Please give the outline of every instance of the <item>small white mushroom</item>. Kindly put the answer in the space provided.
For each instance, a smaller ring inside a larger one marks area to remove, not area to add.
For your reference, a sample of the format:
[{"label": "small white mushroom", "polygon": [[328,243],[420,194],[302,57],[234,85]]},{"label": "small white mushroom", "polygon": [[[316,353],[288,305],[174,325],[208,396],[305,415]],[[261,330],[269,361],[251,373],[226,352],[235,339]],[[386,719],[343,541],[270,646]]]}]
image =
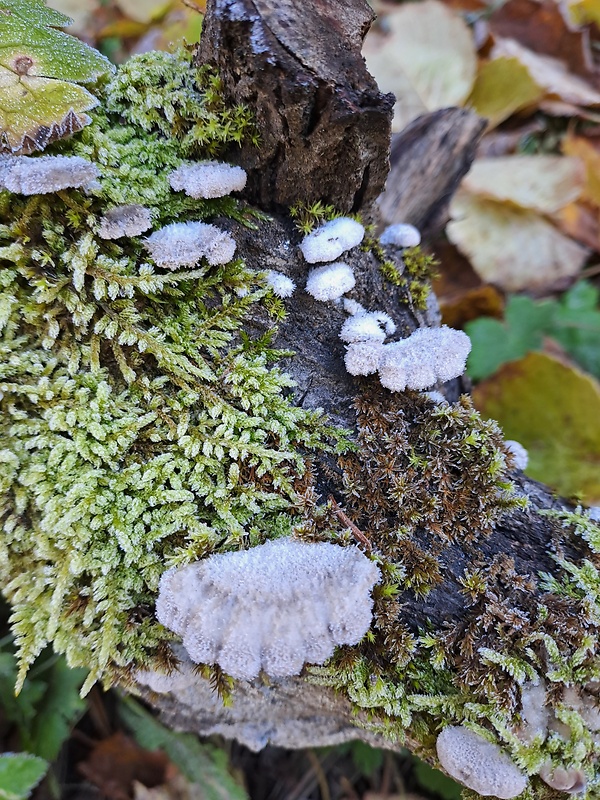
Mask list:
[{"label": "small white mushroom", "polygon": [[521,688],[521,714],[522,724],[514,731],[518,738],[526,744],[531,744],[536,737],[543,741],[546,737],[551,716],[551,712],[546,704],[547,698],[547,691],[545,682],[541,680],[536,684],[529,682],[524,683]]},{"label": "small white mushroom", "polygon": [[515,468],[519,470],[525,470],[528,464],[528,452],[524,446],[515,440],[506,440],[504,443],[506,448],[512,455]]},{"label": "small white mushroom", "polygon": [[210,265],[227,264],[233,257],[237,245],[230,234],[213,225],[195,221],[183,223],[173,223],[162,228],[152,234],[145,241],[145,245],[158,266],[169,269],[195,266],[204,256]]},{"label": "small white mushroom", "polygon": [[396,327],[392,319],[384,312],[372,312],[362,311],[352,316],[345,321],[340,332],[340,337],[343,341],[348,343],[361,341],[372,340],[383,342],[387,335],[395,333]]},{"label": "small white mushroom", "polygon": [[300,248],[306,261],[310,263],[327,262],[334,261],[345,252],[361,243],[364,236],[364,228],[361,224],[350,218],[340,217],[329,222],[314,230],[303,239]]},{"label": "small white mushroom", "polygon": [[111,240],[123,237],[137,236],[146,231],[152,226],[152,218],[150,210],[144,206],[136,204],[115,206],[107,211],[101,219],[98,234],[102,238]]},{"label": "small white mushroom", "polygon": [[380,241],[382,245],[388,245],[403,248],[417,247],[421,242],[421,235],[417,228],[412,225],[405,223],[399,223],[388,226],[383,232],[380,237]]},{"label": "small white mushroom", "polygon": [[294,281],[287,276],[280,272],[272,270],[267,272],[266,281],[275,295],[281,298],[286,298],[292,295],[296,287]]},{"label": "small white mushroom", "polygon": [[0,156],[0,185],[13,193],[27,195],[44,194],[56,192],[68,188],[79,188],[86,187],[99,176],[99,171],[97,166],[84,158],[76,156]]},{"label": "small white mushroom", "polygon": [[569,793],[578,793],[583,791],[586,786],[586,779],[585,775],[581,770],[572,768],[565,768],[561,766],[553,768],[551,763],[548,762],[543,765],[538,774],[543,781],[549,786],[555,790]]},{"label": "small white mushroom", "polygon": [[217,663],[234,678],[249,680],[257,676],[261,668],[274,677],[298,674],[304,663],[322,663],[330,657],[338,644],[357,644],[370,627],[372,611],[371,588],[381,578],[378,568],[356,547],[343,547],[327,543],[304,543],[289,539],[279,539],[245,551],[214,555],[200,562],[167,570],[161,578],[156,608],[157,617],[161,623],[182,637],[184,646],[192,659],[198,663]]},{"label": "small white mushroom", "polygon": [[362,375],[368,375],[377,372],[383,351],[383,346],[377,339],[371,339],[364,341],[360,341],[352,343],[347,346],[344,360],[346,369],[348,373],[355,376]]},{"label": "small white mushroom", "polygon": [[201,162],[189,162],[181,165],[169,175],[169,182],[172,188],[177,191],[183,191],[189,196],[196,198],[218,198],[228,195],[234,191],[240,191],[246,186],[247,174],[241,167],[215,161],[203,161]]},{"label": "small white mushroom", "polygon": [[344,262],[335,262],[335,263],[315,268],[310,271],[308,277],[306,285],[306,291],[316,299],[323,302],[337,300],[354,287],[355,283],[355,279],[354,274],[350,266]]},{"label": "small white mushroom", "polygon": [[484,796],[493,796],[506,800],[516,797],[524,791],[528,783],[528,779],[517,767],[508,755],[497,745],[488,741],[464,726],[451,726],[444,729],[437,738],[436,749],[441,766],[450,776],[468,788]]}]

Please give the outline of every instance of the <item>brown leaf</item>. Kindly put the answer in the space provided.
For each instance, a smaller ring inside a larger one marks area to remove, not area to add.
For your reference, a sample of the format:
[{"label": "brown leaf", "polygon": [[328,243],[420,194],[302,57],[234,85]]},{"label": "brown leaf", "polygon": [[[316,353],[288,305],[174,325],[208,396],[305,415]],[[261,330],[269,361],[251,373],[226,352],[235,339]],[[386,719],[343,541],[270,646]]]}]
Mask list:
[{"label": "brown leaf", "polygon": [[160,785],[165,782],[169,760],[162,752],[152,752],[145,750],[122,732],[118,732],[101,742],[95,747],[86,760],[78,765],[79,770],[87,780],[96,785],[109,800],[130,800],[133,796],[134,780],[139,782],[150,788]]}]

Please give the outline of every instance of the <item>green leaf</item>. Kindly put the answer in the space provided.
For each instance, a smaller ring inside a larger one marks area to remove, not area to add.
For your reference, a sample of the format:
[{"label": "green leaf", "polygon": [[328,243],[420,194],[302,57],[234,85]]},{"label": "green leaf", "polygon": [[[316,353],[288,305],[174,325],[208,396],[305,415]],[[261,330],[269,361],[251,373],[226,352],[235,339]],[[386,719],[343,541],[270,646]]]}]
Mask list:
[{"label": "green leaf", "polygon": [[77,82],[92,82],[113,69],[109,61],[97,51],[54,27],[70,24],[69,18],[47,7],[39,0],[0,0],[0,152],[24,153],[43,149],[50,142],[79,130],[90,120],[84,112],[97,105],[97,99]]},{"label": "green leaf", "polygon": [[227,754],[222,750],[212,745],[200,742],[196,735],[185,733],[176,733],[167,728],[130,697],[122,698],[119,708],[119,713],[126,725],[130,728],[139,744],[149,750],[162,749],[188,780],[197,785],[198,795],[193,795],[204,800],[248,800],[246,790],[230,775]]},{"label": "green leaf", "polygon": [[462,793],[462,787],[452,779],[440,771],[433,768],[415,756],[413,768],[415,776],[421,788],[425,790],[429,793],[440,797],[444,800],[460,800]]},{"label": "green leaf", "polygon": [[560,301],[535,302],[524,296],[511,297],[506,307],[505,320],[501,322],[490,318],[480,318],[467,324],[466,330],[472,340],[472,349],[467,366],[469,374],[476,380],[487,378],[505,363],[521,358],[527,353],[541,348],[544,336],[554,338],[572,358],[593,375],[600,378],[600,311],[598,307],[600,292],[590,282],[580,281],[564,294]]},{"label": "green leaf", "polygon": [[18,800],[29,797],[32,791],[46,773],[49,767],[48,763],[42,759],[26,753],[5,753],[0,756],[0,800]]},{"label": "green leaf", "polygon": [[372,747],[365,743],[358,740],[351,742],[350,750],[353,762],[360,774],[366,777],[373,775],[376,770],[380,768],[383,762],[383,751]]}]

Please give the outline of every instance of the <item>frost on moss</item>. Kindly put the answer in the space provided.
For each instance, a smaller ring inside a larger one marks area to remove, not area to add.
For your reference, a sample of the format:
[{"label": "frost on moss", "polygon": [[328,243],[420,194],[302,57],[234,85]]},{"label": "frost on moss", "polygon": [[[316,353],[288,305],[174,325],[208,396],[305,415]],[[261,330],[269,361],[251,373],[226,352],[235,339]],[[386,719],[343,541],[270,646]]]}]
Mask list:
[{"label": "frost on moss", "polygon": [[192,70],[188,54],[153,53],[133,58],[99,93],[101,104],[89,126],[75,138],[52,146],[55,153],[82,157],[97,166],[101,175],[89,195],[75,189],[28,197],[0,192],[0,512],[4,531],[0,546],[0,579],[13,608],[12,622],[18,643],[22,680],[29,665],[48,642],[67,654],[69,664],[90,667],[90,680],[123,678],[136,666],[165,664],[169,634],[153,619],[152,610],[160,576],[169,565],[184,564],[210,553],[245,548],[292,531],[298,481],[305,481],[303,453],[335,446],[336,436],[315,413],[294,407],[288,397],[291,380],[272,363],[279,355],[268,347],[268,337],[256,340],[238,335],[251,307],[270,293],[261,273],[250,272],[240,260],[215,265],[203,258],[193,268],[167,273],[151,260],[140,237],[102,238],[104,214],[116,205],[142,202],[155,229],[176,219],[184,223],[218,215],[246,219],[242,202],[228,197],[205,201],[179,196],[169,187],[168,174],[185,160],[210,158],[252,129],[247,111],[223,108],[218,96],[218,80],[207,69]]}]

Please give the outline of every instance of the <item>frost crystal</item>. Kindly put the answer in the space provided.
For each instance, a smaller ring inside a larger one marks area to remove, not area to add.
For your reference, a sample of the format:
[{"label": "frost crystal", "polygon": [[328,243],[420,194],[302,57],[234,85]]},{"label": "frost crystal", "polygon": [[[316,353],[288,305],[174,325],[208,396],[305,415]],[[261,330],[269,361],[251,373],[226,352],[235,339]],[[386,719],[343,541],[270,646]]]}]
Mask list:
[{"label": "frost crystal", "polygon": [[507,449],[512,455],[515,468],[519,470],[525,470],[528,464],[528,452],[524,446],[515,440],[506,440],[504,444]]},{"label": "frost crystal", "polygon": [[107,211],[101,219],[98,234],[101,238],[108,239],[115,239],[126,236],[128,237],[137,236],[149,229],[152,225],[152,219],[150,210],[144,206],[136,204],[117,206]]},{"label": "frost crystal", "polygon": [[355,284],[355,280],[353,272],[350,266],[344,262],[336,262],[336,263],[315,268],[310,271],[306,285],[306,291],[319,301],[326,301],[337,300],[346,292],[351,290]]},{"label": "frost crystal", "polygon": [[368,375],[377,372],[384,348],[380,341],[373,339],[351,343],[347,348],[345,356],[345,366],[349,374],[354,375]]},{"label": "frost crystal", "polygon": [[221,162],[211,161],[183,163],[173,172],[169,176],[169,181],[172,188],[177,191],[183,191],[189,196],[196,198],[216,198],[228,195],[234,191],[240,191],[245,187],[247,178],[246,172],[240,167]]},{"label": "frost crystal", "polygon": [[440,764],[449,775],[468,788],[484,796],[492,795],[507,800],[517,796],[527,788],[528,781],[505,752],[497,746],[463,726],[451,726],[444,729],[437,738],[436,747]]},{"label": "frost crystal", "polygon": [[350,218],[342,217],[333,220],[314,230],[303,239],[300,248],[306,261],[312,263],[333,261],[346,251],[360,244],[364,236],[364,228],[361,224]]},{"label": "frost crystal", "polygon": [[158,230],[145,240],[145,244],[155,262],[158,266],[170,269],[175,269],[194,266],[201,258],[205,257],[210,265],[225,264],[232,260],[237,245],[230,234],[213,225],[194,221],[184,223],[173,223]]},{"label": "frost crystal", "polygon": [[68,188],[79,188],[87,186],[100,175],[97,166],[91,162],[79,156],[0,156],[0,186],[16,194],[29,195],[53,193]]},{"label": "frost crystal", "polygon": [[161,579],[156,607],[157,617],[161,623],[182,637],[184,646],[192,659],[199,663],[218,663],[225,672],[237,679],[249,680],[257,676],[262,668],[269,676],[278,677],[299,674],[304,663],[322,663],[330,657],[338,644],[357,644],[370,627],[372,603],[371,588],[381,578],[378,568],[355,547],[343,547],[327,543],[304,543],[288,539],[279,539],[245,551],[214,555],[202,561],[168,570]]},{"label": "frost crystal", "polygon": [[421,236],[419,231],[413,225],[400,223],[388,226],[383,232],[380,237],[380,243],[383,245],[389,245],[401,248],[406,248],[415,247],[419,245],[421,241]]},{"label": "frost crystal", "polygon": [[443,326],[439,328],[421,328],[417,330],[406,339],[385,346],[379,368],[379,372],[381,384],[392,391],[403,391],[407,388],[415,390],[424,390],[438,382],[444,382],[461,375],[464,371],[471,344],[468,336],[463,332]]},{"label": "frost crystal", "polygon": [[267,274],[266,279],[267,283],[271,288],[275,295],[281,298],[286,298],[292,295],[296,287],[294,281],[282,273],[271,269]]}]

